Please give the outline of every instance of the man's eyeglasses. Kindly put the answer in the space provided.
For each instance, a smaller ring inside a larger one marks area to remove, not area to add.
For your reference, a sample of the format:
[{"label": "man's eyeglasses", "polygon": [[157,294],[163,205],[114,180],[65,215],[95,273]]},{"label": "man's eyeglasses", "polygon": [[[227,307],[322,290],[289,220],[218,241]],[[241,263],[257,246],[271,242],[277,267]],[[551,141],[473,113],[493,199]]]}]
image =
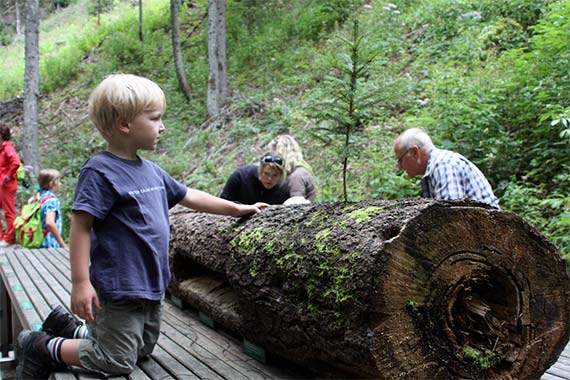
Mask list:
[{"label": "man's eyeglasses", "polygon": [[279,156],[267,155],[261,158],[261,160],[262,163],[275,163],[279,165],[283,165],[283,159]]},{"label": "man's eyeglasses", "polygon": [[411,149],[412,148],[408,148],[406,151],[397,158],[397,166],[400,167],[401,167],[402,161],[405,155],[407,155],[407,154]]}]

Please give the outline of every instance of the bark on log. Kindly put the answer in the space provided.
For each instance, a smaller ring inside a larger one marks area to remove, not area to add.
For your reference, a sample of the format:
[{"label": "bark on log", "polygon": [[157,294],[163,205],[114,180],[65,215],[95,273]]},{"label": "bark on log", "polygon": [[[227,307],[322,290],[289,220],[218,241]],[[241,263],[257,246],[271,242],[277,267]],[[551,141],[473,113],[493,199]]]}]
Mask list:
[{"label": "bark on log", "polygon": [[171,212],[171,264],[173,275],[171,292],[252,341],[327,376],[384,378],[537,379],[556,360],[569,338],[570,286],[564,263],[555,247],[536,230],[513,213],[493,209],[475,202],[409,199],[397,201],[369,201],[349,204],[335,203],[272,208],[252,217],[239,219],[194,213],[178,207]]}]

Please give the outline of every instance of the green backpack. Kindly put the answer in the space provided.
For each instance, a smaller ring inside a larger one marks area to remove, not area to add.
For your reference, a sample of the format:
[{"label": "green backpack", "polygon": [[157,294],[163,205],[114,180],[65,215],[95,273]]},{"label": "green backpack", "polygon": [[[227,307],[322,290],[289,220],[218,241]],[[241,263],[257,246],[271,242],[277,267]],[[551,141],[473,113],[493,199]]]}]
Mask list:
[{"label": "green backpack", "polygon": [[21,162],[16,172],[16,177],[18,182],[22,182],[26,177],[26,171],[24,166]]},{"label": "green backpack", "polygon": [[42,225],[40,211],[42,205],[48,200],[54,197],[52,196],[46,196],[41,202],[39,201],[32,202],[22,207],[21,215],[14,220],[15,236],[16,243],[28,248],[38,248],[42,245],[44,238],[47,233],[47,230],[42,230]]}]

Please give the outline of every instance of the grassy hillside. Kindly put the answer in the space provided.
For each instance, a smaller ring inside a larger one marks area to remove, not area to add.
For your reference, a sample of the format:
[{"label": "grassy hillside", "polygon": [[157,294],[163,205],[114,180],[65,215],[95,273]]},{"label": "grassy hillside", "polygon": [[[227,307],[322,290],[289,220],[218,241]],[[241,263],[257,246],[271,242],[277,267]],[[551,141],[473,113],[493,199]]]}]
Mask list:
[{"label": "grassy hillside", "polygon": [[[567,256],[570,252],[570,167],[567,160],[569,144],[570,88],[567,65],[570,54],[570,4],[561,0],[402,0],[398,1],[322,0],[228,0],[228,62],[232,98],[221,120],[207,121],[205,109],[207,66],[205,0],[185,1],[181,12],[184,58],[193,97],[187,102],[178,89],[170,49],[168,0],[144,0],[144,44],[137,40],[138,9],[121,0],[99,26],[84,12],[88,0],[79,0],[42,23],[42,155],[44,167],[58,167],[66,173],[62,195],[65,211],[69,211],[76,176],[85,159],[105,146],[86,118],[86,98],[97,82],[111,72],[132,72],[156,80],[167,93],[166,130],[156,153],[142,153],[191,186],[218,194],[229,174],[240,164],[253,162],[277,133],[288,132],[296,136],[316,174],[319,187],[319,201],[339,200],[342,193],[340,147],[339,138],[320,131],[329,124],[318,123],[311,110],[337,93],[329,78],[338,75],[330,63],[342,61],[354,20],[358,20],[366,48],[379,53],[362,85],[374,89],[375,101],[362,111],[363,128],[352,137],[349,164],[349,200],[396,198],[419,195],[419,183],[396,171],[391,140],[405,127],[420,126],[430,131],[437,145],[459,151],[474,161],[490,179],[504,208],[518,212],[552,239]],[[0,98],[7,99],[21,92],[23,64],[20,40],[0,53],[0,70],[7,73],[0,85]]]}]

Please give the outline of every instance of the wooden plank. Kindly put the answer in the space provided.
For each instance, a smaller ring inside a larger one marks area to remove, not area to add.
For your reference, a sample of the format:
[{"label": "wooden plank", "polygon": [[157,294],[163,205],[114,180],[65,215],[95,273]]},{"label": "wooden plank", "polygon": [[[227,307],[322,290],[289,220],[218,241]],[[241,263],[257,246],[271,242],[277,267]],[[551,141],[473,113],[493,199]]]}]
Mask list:
[{"label": "wooden plank", "polygon": [[129,374],[127,378],[130,380],[149,380],[151,379],[138,365],[131,374]]},{"label": "wooden plank", "polygon": [[557,361],[554,365],[560,364],[559,363],[570,367],[570,357],[562,356],[560,356]]},{"label": "wooden plank", "polygon": [[147,375],[152,379],[168,379],[172,378],[171,374],[164,368],[154,359],[154,355],[150,355],[152,356],[140,361],[139,361],[138,365],[144,372]]},{"label": "wooden plank", "polygon": [[567,380],[567,378],[563,378],[558,376],[547,373],[545,373],[541,378],[541,380]]},{"label": "wooden plank", "polygon": [[[17,319],[20,323],[22,328],[31,329],[33,324],[41,323],[41,319],[34,308],[32,302],[24,289],[24,284],[12,266],[11,260],[14,255],[14,251],[8,251],[7,256],[8,260],[1,264],[2,277],[13,306],[12,309],[13,315],[17,317],[12,319],[14,323]],[[18,326],[14,326],[13,332],[15,336],[18,332]]]},{"label": "wooden plank", "polygon": [[15,271],[19,273],[23,286],[34,306],[40,318],[39,325],[35,325],[33,329],[38,330],[44,320],[52,309],[51,305],[57,300],[57,297],[39,274],[35,264],[29,261],[31,255],[28,250],[14,255],[11,260]]},{"label": "wooden plank", "polygon": [[166,351],[158,344],[153,351],[152,356],[154,359],[164,367],[167,368],[174,378],[180,379],[191,380],[199,380],[201,379],[197,376],[190,370],[173,357],[171,352]]},{"label": "wooden plank", "polygon": [[[29,260],[32,265],[35,266],[39,274],[47,285],[56,296],[56,300],[54,300],[54,306],[58,304],[67,308],[70,304],[70,296],[71,284],[63,273],[58,272],[51,262],[46,258],[43,252],[34,251],[29,253]],[[69,271],[66,276],[69,277]]]},{"label": "wooden plank", "polygon": [[50,375],[50,380],[77,380],[77,378],[73,373],[69,372],[55,372]]},{"label": "wooden plank", "polygon": [[[206,363],[202,359],[199,355],[192,354],[192,342],[179,335],[173,338],[168,332],[168,326],[165,324],[163,319],[161,326],[161,335],[157,344],[165,351],[170,353],[170,355],[187,368],[192,369],[189,372],[202,379],[222,380],[225,378],[215,371]],[[215,359],[221,361],[219,357]]]},{"label": "wooden plank", "polygon": [[258,378],[258,374],[252,377],[246,374],[248,367],[244,370],[243,366],[238,366],[232,365],[235,360],[232,356],[224,352],[214,353],[209,350],[212,346],[210,341],[197,334],[189,334],[188,326],[185,333],[170,324],[168,320],[163,320],[163,330],[164,334],[182,346],[187,342],[185,347],[188,352],[197,359],[212,369],[222,377],[226,379],[237,380],[245,380],[254,378]]},{"label": "wooden plank", "polygon": [[[0,358],[7,358],[9,355],[11,340],[11,313],[10,315],[11,305],[8,293],[2,276],[0,280]],[[1,260],[0,263],[6,262],[5,254],[2,253],[4,260]],[[0,267],[0,272],[2,269]]]},{"label": "wooden plank", "polygon": [[547,373],[551,375],[557,376],[565,379],[569,378],[569,372],[567,369],[563,369],[558,367],[553,366],[547,370]]},{"label": "wooden plank", "polygon": [[561,368],[567,370],[570,374],[570,363],[569,363],[567,358],[559,358],[559,360],[552,365],[551,368],[554,367],[556,367]]},{"label": "wooden plank", "polygon": [[245,354],[241,348],[241,343],[237,340],[220,334],[203,325],[187,312],[179,309],[165,301],[164,308],[164,320],[170,322],[177,330],[195,335],[194,339],[206,348],[213,355],[221,358],[235,367],[243,371],[251,378],[284,379],[292,379],[299,378],[299,374],[293,374],[286,370],[262,364]]},{"label": "wooden plank", "polygon": [[65,260],[61,255],[61,254],[52,250],[37,250],[33,252],[39,260],[40,259],[45,267],[49,270],[53,277],[60,283],[63,288],[70,290],[71,288],[71,277],[70,275],[71,271],[69,261],[69,259]]}]

